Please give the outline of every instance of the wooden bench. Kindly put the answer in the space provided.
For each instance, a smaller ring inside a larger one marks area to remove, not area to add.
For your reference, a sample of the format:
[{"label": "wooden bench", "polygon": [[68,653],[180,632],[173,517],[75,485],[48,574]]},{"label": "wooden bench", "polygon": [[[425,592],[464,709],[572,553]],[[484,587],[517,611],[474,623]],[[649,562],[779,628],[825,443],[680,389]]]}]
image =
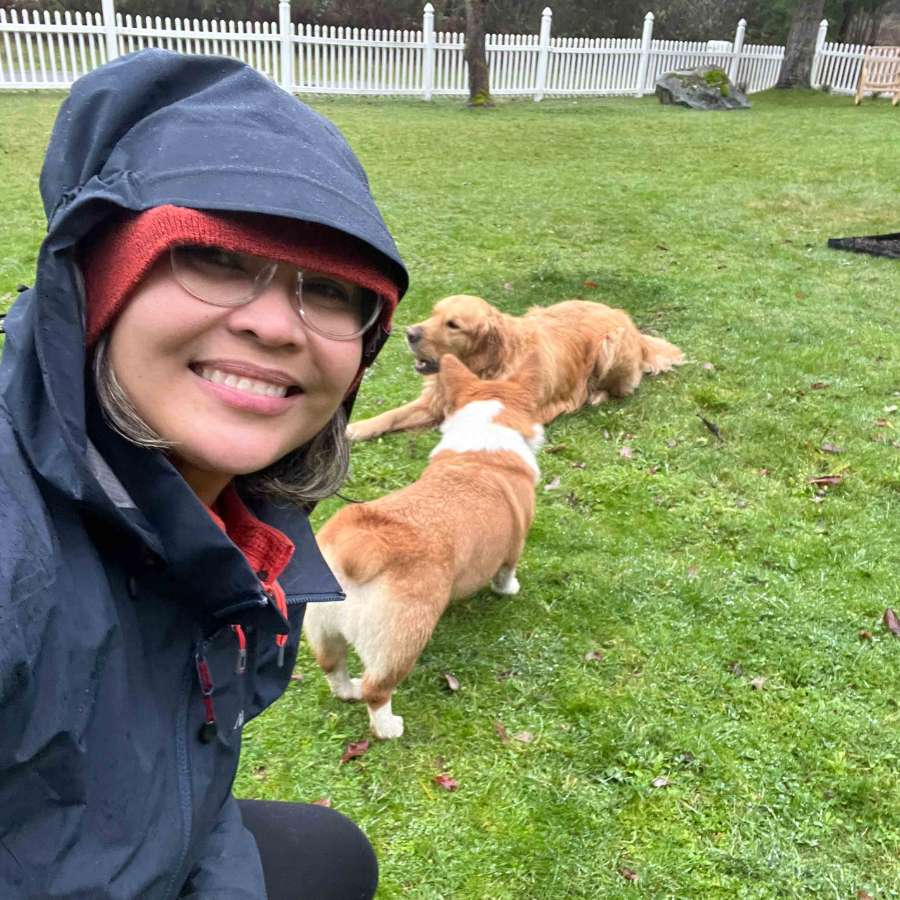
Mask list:
[{"label": "wooden bench", "polygon": [[859,106],[865,92],[893,94],[892,105],[900,105],[900,47],[893,46],[869,47],[864,56],[854,101]]}]

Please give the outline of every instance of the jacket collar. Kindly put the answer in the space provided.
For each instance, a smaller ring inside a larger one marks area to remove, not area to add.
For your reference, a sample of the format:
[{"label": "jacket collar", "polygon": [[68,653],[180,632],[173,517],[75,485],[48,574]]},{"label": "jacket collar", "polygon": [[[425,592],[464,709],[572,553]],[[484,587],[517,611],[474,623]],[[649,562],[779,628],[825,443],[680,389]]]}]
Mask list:
[{"label": "jacket collar", "polygon": [[[95,401],[89,408],[89,432],[95,452],[115,478],[118,518],[114,526],[129,536],[132,547],[137,543],[158,558],[177,600],[194,608],[200,615],[222,623],[256,615],[273,616],[270,625],[276,631],[283,630],[283,619],[270,604],[258,577],[242,551],[220,527],[164,454],[132,445],[107,426]],[[295,549],[278,578],[289,603],[343,599],[343,592],[320,554],[305,512],[297,508],[281,509],[260,498],[242,498],[263,528],[277,530]]]}]

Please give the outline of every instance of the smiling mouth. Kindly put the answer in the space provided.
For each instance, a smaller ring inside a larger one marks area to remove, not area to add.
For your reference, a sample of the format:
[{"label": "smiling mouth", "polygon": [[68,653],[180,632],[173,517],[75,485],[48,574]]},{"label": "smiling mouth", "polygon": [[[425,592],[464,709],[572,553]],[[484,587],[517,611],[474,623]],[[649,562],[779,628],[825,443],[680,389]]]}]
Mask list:
[{"label": "smiling mouth", "polygon": [[224,371],[215,367],[203,366],[191,366],[192,371],[204,380],[253,395],[278,398],[283,398],[300,393],[302,389],[297,385],[285,385]]}]

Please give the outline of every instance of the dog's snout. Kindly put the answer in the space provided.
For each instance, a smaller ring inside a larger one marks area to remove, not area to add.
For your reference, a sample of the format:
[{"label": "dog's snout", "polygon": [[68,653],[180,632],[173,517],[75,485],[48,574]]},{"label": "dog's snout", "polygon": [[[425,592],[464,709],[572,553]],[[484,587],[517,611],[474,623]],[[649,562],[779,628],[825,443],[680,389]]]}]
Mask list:
[{"label": "dog's snout", "polygon": [[421,327],[417,326],[411,326],[406,329],[407,340],[410,345],[414,345],[422,339],[423,331]]}]

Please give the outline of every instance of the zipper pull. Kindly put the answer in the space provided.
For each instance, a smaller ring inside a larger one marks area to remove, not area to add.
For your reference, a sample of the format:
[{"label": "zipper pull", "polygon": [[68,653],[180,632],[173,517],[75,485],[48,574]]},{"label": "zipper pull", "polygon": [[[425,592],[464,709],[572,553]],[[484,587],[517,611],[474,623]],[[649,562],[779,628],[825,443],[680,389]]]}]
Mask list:
[{"label": "zipper pull", "polygon": [[195,655],[195,662],[205,714],[205,720],[198,733],[199,740],[204,743],[209,743],[216,738],[217,726],[213,701],[212,697],[214,686],[206,659],[203,655],[203,643],[198,645]]},{"label": "zipper pull", "polygon": [[243,628],[239,625],[231,625],[231,628],[237,639],[238,643],[238,649],[236,669],[236,674],[241,675],[246,671],[247,663],[247,646],[246,637]]}]

